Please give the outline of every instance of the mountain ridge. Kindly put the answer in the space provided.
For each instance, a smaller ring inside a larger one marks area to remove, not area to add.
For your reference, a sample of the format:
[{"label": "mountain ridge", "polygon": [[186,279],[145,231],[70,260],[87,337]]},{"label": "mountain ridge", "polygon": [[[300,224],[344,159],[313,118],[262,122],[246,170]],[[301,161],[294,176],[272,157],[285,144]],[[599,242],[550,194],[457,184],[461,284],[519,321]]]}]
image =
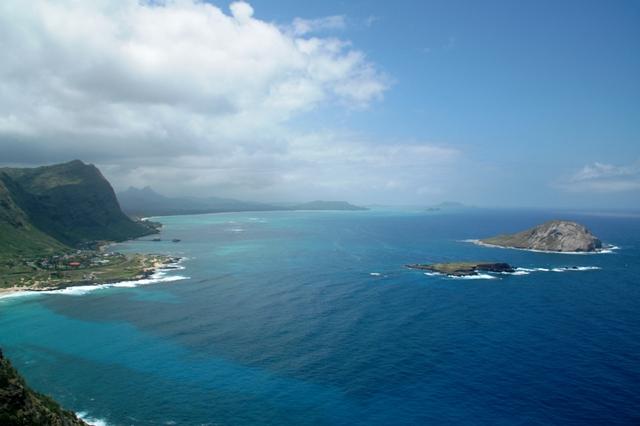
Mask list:
[{"label": "mountain ridge", "polygon": [[100,240],[120,241],[153,233],[150,227],[132,220],[123,213],[111,185],[94,165],[86,164],[79,160],[74,160],[66,163],[30,168],[0,168],[0,228],[3,232],[0,236],[0,253],[5,255],[44,254],[63,250]]},{"label": "mountain ridge", "polygon": [[246,202],[229,198],[209,197],[205,198],[191,197],[170,197],[160,194],[148,186],[141,189],[132,187],[116,194],[124,212],[136,216],[156,216],[213,213],[217,212],[240,211],[263,211],[278,210],[278,206],[254,202]]}]

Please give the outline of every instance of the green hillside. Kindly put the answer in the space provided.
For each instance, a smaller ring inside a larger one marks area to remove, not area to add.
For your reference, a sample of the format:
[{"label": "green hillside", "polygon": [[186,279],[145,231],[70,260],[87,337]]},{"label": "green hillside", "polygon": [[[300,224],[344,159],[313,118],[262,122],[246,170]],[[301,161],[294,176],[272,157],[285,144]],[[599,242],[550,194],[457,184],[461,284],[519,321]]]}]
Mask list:
[{"label": "green hillside", "polygon": [[36,255],[45,255],[57,252],[64,251],[67,247],[33,226],[26,215],[13,201],[8,190],[0,177],[0,260],[5,257],[14,257],[18,256],[22,257]]},{"label": "green hillside", "polygon": [[111,186],[96,167],[77,160],[68,163],[34,168],[0,168],[0,258],[38,256],[66,250],[92,241],[103,240],[118,241],[150,234],[154,231],[143,224],[133,221],[122,212]]}]

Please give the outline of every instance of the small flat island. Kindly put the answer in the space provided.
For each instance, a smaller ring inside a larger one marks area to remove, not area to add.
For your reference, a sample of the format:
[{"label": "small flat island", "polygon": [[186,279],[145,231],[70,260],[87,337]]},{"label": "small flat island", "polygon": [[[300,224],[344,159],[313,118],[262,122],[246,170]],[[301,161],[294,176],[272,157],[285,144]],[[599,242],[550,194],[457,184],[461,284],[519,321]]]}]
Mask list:
[{"label": "small flat island", "polygon": [[488,262],[453,262],[449,263],[421,264],[409,264],[405,266],[412,269],[424,270],[451,276],[470,276],[477,275],[482,272],[507,273],[512,273],[515,271],[513,267],[507,263],[500,262],[496,263]]},{"label": "small flat island", "polygon": [[603,246],[601,241],[590,232],[587,228],[580,224],[571,221],[553,220],[524,231],[513,234],[501,235],[479,240],[471,240],[475,243],[482,245],[541,251],[571,253],[597,252],[602,250]]}]

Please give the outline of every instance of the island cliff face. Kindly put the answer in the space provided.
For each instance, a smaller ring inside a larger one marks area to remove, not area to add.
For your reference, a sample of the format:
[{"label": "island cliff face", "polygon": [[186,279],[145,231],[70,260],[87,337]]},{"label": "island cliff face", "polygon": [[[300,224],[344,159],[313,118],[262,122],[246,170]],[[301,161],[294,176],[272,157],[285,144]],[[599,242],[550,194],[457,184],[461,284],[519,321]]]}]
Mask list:
[{"label": "island cliff face", "polygon": [[602,248],[602,244],[600,240],[593,235],[587,228],[575,222],[567,221],[553,220],[516,234],[502,235],[478,241],[481,243],[503,247],[545,251],[566,252],[592,252],[597,251]]},{"label": "island cliff face", "polygon": [[0,350],[0,424],[7,426],[30,425],[73,426],[88,426],[85,422],[79,419],[73,412],[63,409],[52,399],[30,389]]}]

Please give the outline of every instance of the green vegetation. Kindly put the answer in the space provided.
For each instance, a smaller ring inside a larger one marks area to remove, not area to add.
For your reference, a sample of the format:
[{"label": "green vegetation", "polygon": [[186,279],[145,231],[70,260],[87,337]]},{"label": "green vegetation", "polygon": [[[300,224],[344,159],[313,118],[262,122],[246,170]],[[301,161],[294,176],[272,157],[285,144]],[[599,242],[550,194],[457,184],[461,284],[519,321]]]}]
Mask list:
[{"label": "green vegetation", "polygon": [[29,256],[33,254],[47,254],[64,251],[69,248],[64,245],[33,226],[26,215],[19,206],[17,206],[11,197],[9,191],[0,177],[0,263],[9,258],[14,258],[17,256]]},{"label": "green vegetation", "polygon": [[[24,229],[23,238],[32,241],[25,251],[60,250],[60,243],[69,246],[76,246],[98,240],[109,240],[118,241],[142,236],[155,232],[150,227],[132,220],[121,211],[113,189],[96,167],[76,160],[68,163],[27,169],[0,168],[0,224],[5,229],[12,227],[16,230]],[[0,253],[9,254],[18,251],[21,247],[8,244],[8,236],[0,242]],[[37,231],[57,240],[57,244],[39,235]]]},{"label": "green vegetation", "polygon": [[157,232],[158,224],[150,222],[134,222],[121,211],[112,188],[96,167],[76,160],[68,163],[34,168],[0,168],[0,288],[22,287],[35,289],[60,287],[81,283],[102,283],[139,278],[153,269],[153,263],[164,261],[155,256],[128,256],[104,253],[98,250],[88,250],[100,245],[101,241],[120,241]]},{"label": "green vegetation", "polygon": [[[85,284],[96,284],[137,279],[147,276],[160,266],[178,260],[165,256],[143,255],[126,255],[102,252],[99,248],[101,242],[125,240],[157,232],[158,224],[133,221],[122,212],[111,186],[95,167],[76,160],[65,164],[28,169],[0,168],[0,292],[18,289],[41,290]],[[45,425],[64,426],[87,425],[71,412],[63,409],[52,399],[30,389],[0,351],[0,425]],[[95,248],[99,250],[78,250],[78,248]]]},{"label": "green vegetation", "polygon": [[74,413],[64,409],[51,398],[30,389],[23,379],[4,356],[0,349],[0,425],[7,426],[42,425],[59,426],[86,426],[87,424],[76,417]]},{"label": "green vegetation", "polygon": [[178,261],[177,258],[161,255],[144,255],[140,254],[128,255],[117,253],[94,251],[78,251],[61,255],[52,255],[36,259],[14,259],[0,264],[0,289],[13,289],[17,288],[33,290],[54,289],[77,285],[92,284],[99,284],[139,279],[147,276],[160,266]]}]

